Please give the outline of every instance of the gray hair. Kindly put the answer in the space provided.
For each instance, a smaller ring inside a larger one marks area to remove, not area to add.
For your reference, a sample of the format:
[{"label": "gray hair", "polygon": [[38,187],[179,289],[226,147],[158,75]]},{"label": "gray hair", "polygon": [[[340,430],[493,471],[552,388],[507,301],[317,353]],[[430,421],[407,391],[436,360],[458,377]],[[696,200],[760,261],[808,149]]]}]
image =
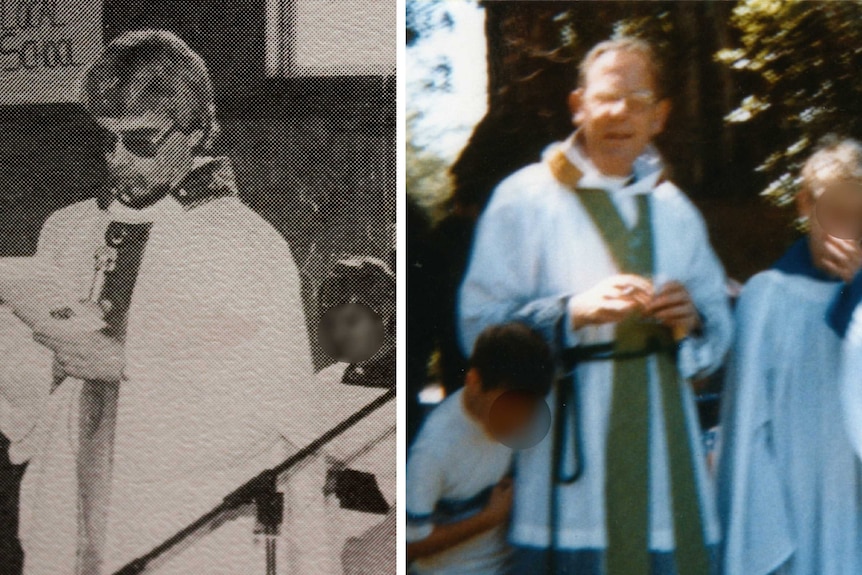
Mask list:
[{"label": "gray hair", "polygon": [[825,185],[835,181],[852,181],[862,184],[862,143],[852,138],[841,138],[834,134],[829,134],[820,140],[816,150],[806,161],[801,171],[802,185],[817,197]]},{"label": "gray hair", "polygon": [[580,88],[586,88],[588,70],[604,54],[614,52],[624,52],[637,54],[643,57],[647,64],[652,77],[657,96],[661,98],[665,96],[664,87],[664,69],[654,48],[650,43],[642,39],[634,37],[621,37],[603,41],[597,44],[587,53],[578,66],[578,83]]}]

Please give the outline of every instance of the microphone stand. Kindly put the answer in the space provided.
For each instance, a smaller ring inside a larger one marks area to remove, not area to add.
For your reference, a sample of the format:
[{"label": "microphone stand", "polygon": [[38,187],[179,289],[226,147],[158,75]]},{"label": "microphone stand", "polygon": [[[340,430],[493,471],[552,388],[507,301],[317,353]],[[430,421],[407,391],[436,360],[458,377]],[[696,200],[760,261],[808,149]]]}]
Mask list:
[{"label": "microphone stand", "polygon": [[137,575],[143,572],[150,563],[201,529],[228,512],[247,504],[256,503],[257,520],[263,528],[266,540],[267,575],[275,575],[276,538],[283,513],[283,494],[277,491],[277,482],[279,476],[301,462],[353,426],[396,397],[394,388],[381,395],[304,447],[277,466],[262,472],[225,497],[221,503],[141,557],[133,560],[114,573],[114,575]]}]

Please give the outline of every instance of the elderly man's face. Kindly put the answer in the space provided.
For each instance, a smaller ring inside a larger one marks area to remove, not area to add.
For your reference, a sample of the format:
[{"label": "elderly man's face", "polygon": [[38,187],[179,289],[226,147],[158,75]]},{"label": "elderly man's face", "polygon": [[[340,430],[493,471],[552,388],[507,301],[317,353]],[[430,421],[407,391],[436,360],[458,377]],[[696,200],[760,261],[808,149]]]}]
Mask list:
[{"label": "elderly man's face", "polygon": [[587,154],[596,166],[606,175],[623,176],[630,174],[633,162],[642,153],[653,137],[662,132],[669,110],[669,103],[665,100],[659,101],[656,97],[656,89],[649,65],[644,56],[635,52],[612,51],[602,54],[591,66],[586,73],[586,86],[571,93],[570,102],[575,122],[580,128],[583,136]]},{"label": "elderly man's face", "polygon": [[162,114],[148,113],[140,116],[127,116],[120,118],[97,118],[97,122],[103,131],[104,145],[103,149],[112,181],[118,195],[124,199],[144,197],[177,183],[190,170],[194,150],[203,135],[200,130],[190,133],[183,132],[175,121]]}]

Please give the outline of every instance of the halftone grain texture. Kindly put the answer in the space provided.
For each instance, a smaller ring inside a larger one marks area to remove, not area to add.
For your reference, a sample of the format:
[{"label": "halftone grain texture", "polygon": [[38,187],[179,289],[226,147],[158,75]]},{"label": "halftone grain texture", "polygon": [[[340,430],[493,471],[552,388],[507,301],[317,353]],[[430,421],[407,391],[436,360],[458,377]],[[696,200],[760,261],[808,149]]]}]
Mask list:
[{"label": "halftone grain texture", "polygon": [[[395,3],[387,1],[346,3],[311,0],[195,2],[105,0],[94,12],[97,22],[84,22],[87,38],[75,37],[71,26],[69,42],[83,45],[92,40],[91,27],[99,31],[105,44],[132,30],[159,29],[175,33],[203,58],[212,76],[219,133],[208,155],[228,158],[230,169],[209,173],[204,181],[188,186],[190,210],[207,209],[207,190],[230,190],[217,196],[228,203],[235,194],[253,212],[243,218],[261,216],[287,243],[293,263],[267,260],[261,264],[277,282],[297,273],[299,299],[283,303],[298,308],[294,317],[305,318],[281,329],[295,330],[308,342],[314,369],[338,368],[319,344],[318,292],[324,279],[340,259],[371,257],[395,269]],[[82,70],[74,69],[76,79],[64,78],[53,96],[26,78],[24,67],[36,61],[27,51],[27,59],[7,54],[5,63],[18,62],[21,73],[8,81],[22,95],[0,109],[0,123],[6,136],[0,144],[0,257],[34,255],[45,220],[53,213],[89,198],[105,197],[107,174],[97,126],[78,101],[77,83]],[[388,463],[370,470],[361,467],[362,458],[353,459],[352,470],[371,474],[389,512],[378,508],[350,524],[369,526],[353,534],[336,534],[319,563],[337,573],[395,573],[394,499],[395,457]],[[22,571],[13,530],[17,514],[17,481],[24,467],[7,464],[5,443],[0,445],[0,545],[0,574],[16,575]],[[65,40],[49,5],[64,10],[69,2],[26,2],[35,12],[16,34],[19,49],[34,34],[39,26],[46,27],[45,38]],[[321,429],[337,424],[331,405],[351,405],[340,393],[350,385],[323,385],[313,376],[303,383],[324,414]],[[215,237],[187,237],[188,243],[201,249],[248,244],[250,238],[212,220],[202,222],[203,228],[219,230]],[[229,346],[257,331],[254,325],[237,317],[229,325],[211,329],[207,344]],[[361,428],[367,436],[351,438],[372,450],[386,442],[394,444],[395,404],[381,421],[382,429]],[[309,532],[339,520],[339,513],[364,513],[335,502],[317,516],[298,513]],[[325,487],[305,479],[287,488],[297,492],[293,512],[311,494]],[[175,317],[171,320],[190,321],[195,329],[221,325],[216,317]],[[254,415],[253,394],[233,390],[241,411]],[[4,23],[17,21],[17,3],[4,1]],[[289,405],[279,416],[287,423],[307,414],[292,413]],[[249,307],[253,304],[256,272],[248,277]],[[281,553],[283,571],[292,562],[287,543]],[[327,458],[326,464],[337,467],[345,462]],[[176,428],[177,439],[189,430]],[[231,365],[229,354],[218,360]],[[201,462],[200,472],[207,473],[207,463]]]}]

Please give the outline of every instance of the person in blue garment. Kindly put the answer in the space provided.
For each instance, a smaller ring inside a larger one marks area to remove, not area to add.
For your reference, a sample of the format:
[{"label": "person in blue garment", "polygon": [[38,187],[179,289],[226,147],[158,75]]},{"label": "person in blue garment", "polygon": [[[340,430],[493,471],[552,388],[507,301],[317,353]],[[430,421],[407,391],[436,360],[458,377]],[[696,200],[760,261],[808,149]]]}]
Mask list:
[{"label": "person in blue garment", "polygon": [[662,160],[651,142],[663,129],[670,107],[660,64],[649,44],[637,39],[620,38],[595,45],[580,65],[579,86],[568,98],[576,133],[546,150],[542,161],[525,167],[499,184],[479,221],[467,272],[460,290],[459,318],[462,349],[469,350],[480,331],[490,324],[516,320],[526,322],[544,335],[568,373],[549,398],[554,416],[553,431],[544,441],[518,455],[513,516],[509,538],[517,550],[513,573],[596,575],[666,574],[705,575],[710,571],[719,530],[689,379],[710,373],[721,365],[730,341],[731,317],[723,268],[712,250],[702,216],[681,191],[664,177]]},{"label": "person in blue garment", "polygon": [[862,571],[862,477],[859,462],[843,424],[839,372],[842,342],[825,320],[836,295],[862,266],[862,252],[854,229],[862,223],[862,144],[854,140],[828,138],[802,168],[802,186],[797,198],[799,214],[809,223],[809,234],[797,241],[772,268],[754,276],[743,289],[736,312],[737,329],[728,370],[723,401],[718,466],[719,506],[723,529],[723,573],[727,575],[852,575]]}]

